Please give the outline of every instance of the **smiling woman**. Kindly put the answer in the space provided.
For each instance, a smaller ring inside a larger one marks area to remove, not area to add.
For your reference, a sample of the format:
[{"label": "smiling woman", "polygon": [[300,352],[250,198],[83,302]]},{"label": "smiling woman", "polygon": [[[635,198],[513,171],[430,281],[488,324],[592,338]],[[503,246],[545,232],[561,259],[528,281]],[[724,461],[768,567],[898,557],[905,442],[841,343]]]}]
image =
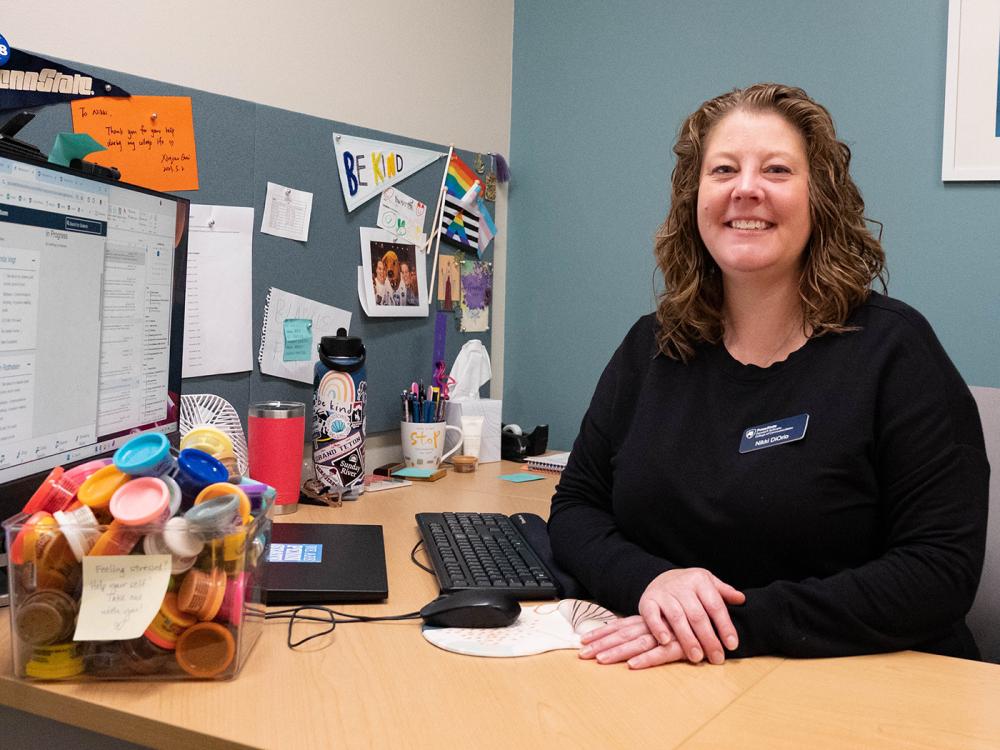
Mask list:
[{"label": "smiling woman", "polygon": [[913,309],[870,289],[885,269],[882,248],[865,226],[863,200],[849,173],[850,150],[837,139],[830,114],[798,88],[763,83],[707,101],[683,123],[676,145],[670,211],[656,239],[655,254],[666,284],[656,311],[635,323],[601,377],[553,499],[549,530],[556,563],[577,578],[596,600],[624,616],[585,637],[581,656],[640,668],[681,660],[721,663],[730,655],[836,656],[913,648],[975,659],[978,652],[965,623],[982,569],[989,469],[975,402],[925,319]]}]

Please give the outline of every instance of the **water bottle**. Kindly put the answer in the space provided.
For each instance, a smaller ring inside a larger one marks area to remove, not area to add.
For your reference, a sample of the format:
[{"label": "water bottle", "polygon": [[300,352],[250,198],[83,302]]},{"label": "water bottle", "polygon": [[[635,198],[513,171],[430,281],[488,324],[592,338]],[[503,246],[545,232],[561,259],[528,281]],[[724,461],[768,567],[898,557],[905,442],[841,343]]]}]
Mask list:
[{"label": "water bottle", "polygon": [[356,499],[364,490],[367,383],[365,365],[365,348],[360,337],[348,336],[346,329],[340,328],[335,336],[323,336],[319,345],[319,359],[314,370],[313,460],[316,478],[321,485],[343,489],[343,499]]}]

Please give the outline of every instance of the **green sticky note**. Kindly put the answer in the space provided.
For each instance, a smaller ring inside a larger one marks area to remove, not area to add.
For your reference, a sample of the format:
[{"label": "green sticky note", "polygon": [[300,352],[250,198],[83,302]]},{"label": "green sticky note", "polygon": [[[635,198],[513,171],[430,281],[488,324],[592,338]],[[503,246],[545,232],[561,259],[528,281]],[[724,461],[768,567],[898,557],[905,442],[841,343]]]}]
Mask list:
[{"label": "green sticky note", "polygon": [[541,475],[524,472],[511,474],[501,475],[500,474],[499,479],[517,483],[528,482],[542,479],[545,478]]},{"label": "green sticky note", "polygon": [[48,157],[48,162],[68,167],[72,159],[81,159],[93,152],[107,149],[88,134],[84,133],[58,133]]},{"label": "green sticky note", "polygon": [[393,477],[400,477],[425,478],[429,478],[437,471],[433,469],[409,467],[393,472]]},{"label": "green sticky note", "polygon": [[310,361],[312,354],[312,321],[308,319],[285,319],[283,323],[284,331],[284,338],[283,361],[289,362],[296,361]]}]

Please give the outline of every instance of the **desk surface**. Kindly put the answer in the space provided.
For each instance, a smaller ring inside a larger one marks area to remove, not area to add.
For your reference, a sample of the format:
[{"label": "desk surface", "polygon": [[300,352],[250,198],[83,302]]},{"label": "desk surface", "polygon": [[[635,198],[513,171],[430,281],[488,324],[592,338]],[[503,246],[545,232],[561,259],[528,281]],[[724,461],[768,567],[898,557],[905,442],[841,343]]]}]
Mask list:
[{"label": "desk surface", "polygon": [[[466,657],[438,650],[423,639],[417,622],[349,624],[293,653],[285,646],[286,622],[269,621],[240,676],[231,683],[24,683],[11,678],[9,620],[4,612],[0,626],[0,703],[133,742],[159,747],[415,747],[656,747],[709,748],[731,746],[770,748],[795,747],[996,748],[999,736],[1000,667],[910,652],[859,658],[797,661],[768,657],[729,661],[723,666],[677,664],[641,672],[579,660],[571,650],[509,660]],[[419,538],[413,518],[416,512],[451,510],[547,513],[555,477],[521,485],[500,481],[496,476],[515,467],[493,463],[470,475],[449,474],[442,481],[371,494],[337,509],[306,506],[281,521],[379,523],[384,526],[390,597],[385,604],[344,605],[342,609],[363,614],[403,613],[417,609],[438,594],[434,578],[411,563],[408,553]]]}]

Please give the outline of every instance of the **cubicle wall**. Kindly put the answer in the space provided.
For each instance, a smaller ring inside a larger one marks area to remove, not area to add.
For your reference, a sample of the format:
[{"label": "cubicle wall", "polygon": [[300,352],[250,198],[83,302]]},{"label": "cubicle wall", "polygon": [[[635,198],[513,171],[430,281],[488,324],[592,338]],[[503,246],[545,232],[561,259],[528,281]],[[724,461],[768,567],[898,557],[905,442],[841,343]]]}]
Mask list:
[{"label": "cubicle wall", "polygon": [[[123,87],[133,95],[188,96],[192,98],[200,190],[177,193],[200,205],[254,206],[253,265],[253,372],[184,379],[183,393],[215,393],[231,401],[245,422],[248,403],[261,400],[284,399],[312,402],[312,385],[261,374],[257,362],[264,308],[270,286],[349,311],[352,315],[350,333],[362,337],[367,348],[369,388],[367,419],[369,433],[393,429],[398,425],[400,408],[399,393],[413,381],[431,382],[436,301],[426,318],[366,318],[358,299],[356,269],[361,262],[359,228],[377,226],[378,197],[348,214],[342,195],[332,134],[340,133],[445,152],[449,146],[405,138],[407,115],[400,113],[398,134],[382,132],[67,61],[65,62]],[[314,193],[309,239],[305,243],[259,233],[268,181]],[[48,152],[57,133],[73,131],[69,103],[32,109],[37,116],[17,136]],[[434,208],[446,163],[443,158],[397,184],[400,190]],[[448,324],[446,354],[449,365],[465,341],[477,337],[490,347],[490,332],[471,334],[458,331],[457,317]],[[470,166],[476,154],[455,149]],[[454,253],[457,248],[441,243],[441,253]],[[482,260],[492,260],[492,246],[488,247]],[[220,294],[225,293],[225,279],[220,279]],[[428,217],[425,229],[430,232],[432,219]],[[428,256],[428,280],[433,256]],[[314,336],[336,333],[315,331]]]}]

